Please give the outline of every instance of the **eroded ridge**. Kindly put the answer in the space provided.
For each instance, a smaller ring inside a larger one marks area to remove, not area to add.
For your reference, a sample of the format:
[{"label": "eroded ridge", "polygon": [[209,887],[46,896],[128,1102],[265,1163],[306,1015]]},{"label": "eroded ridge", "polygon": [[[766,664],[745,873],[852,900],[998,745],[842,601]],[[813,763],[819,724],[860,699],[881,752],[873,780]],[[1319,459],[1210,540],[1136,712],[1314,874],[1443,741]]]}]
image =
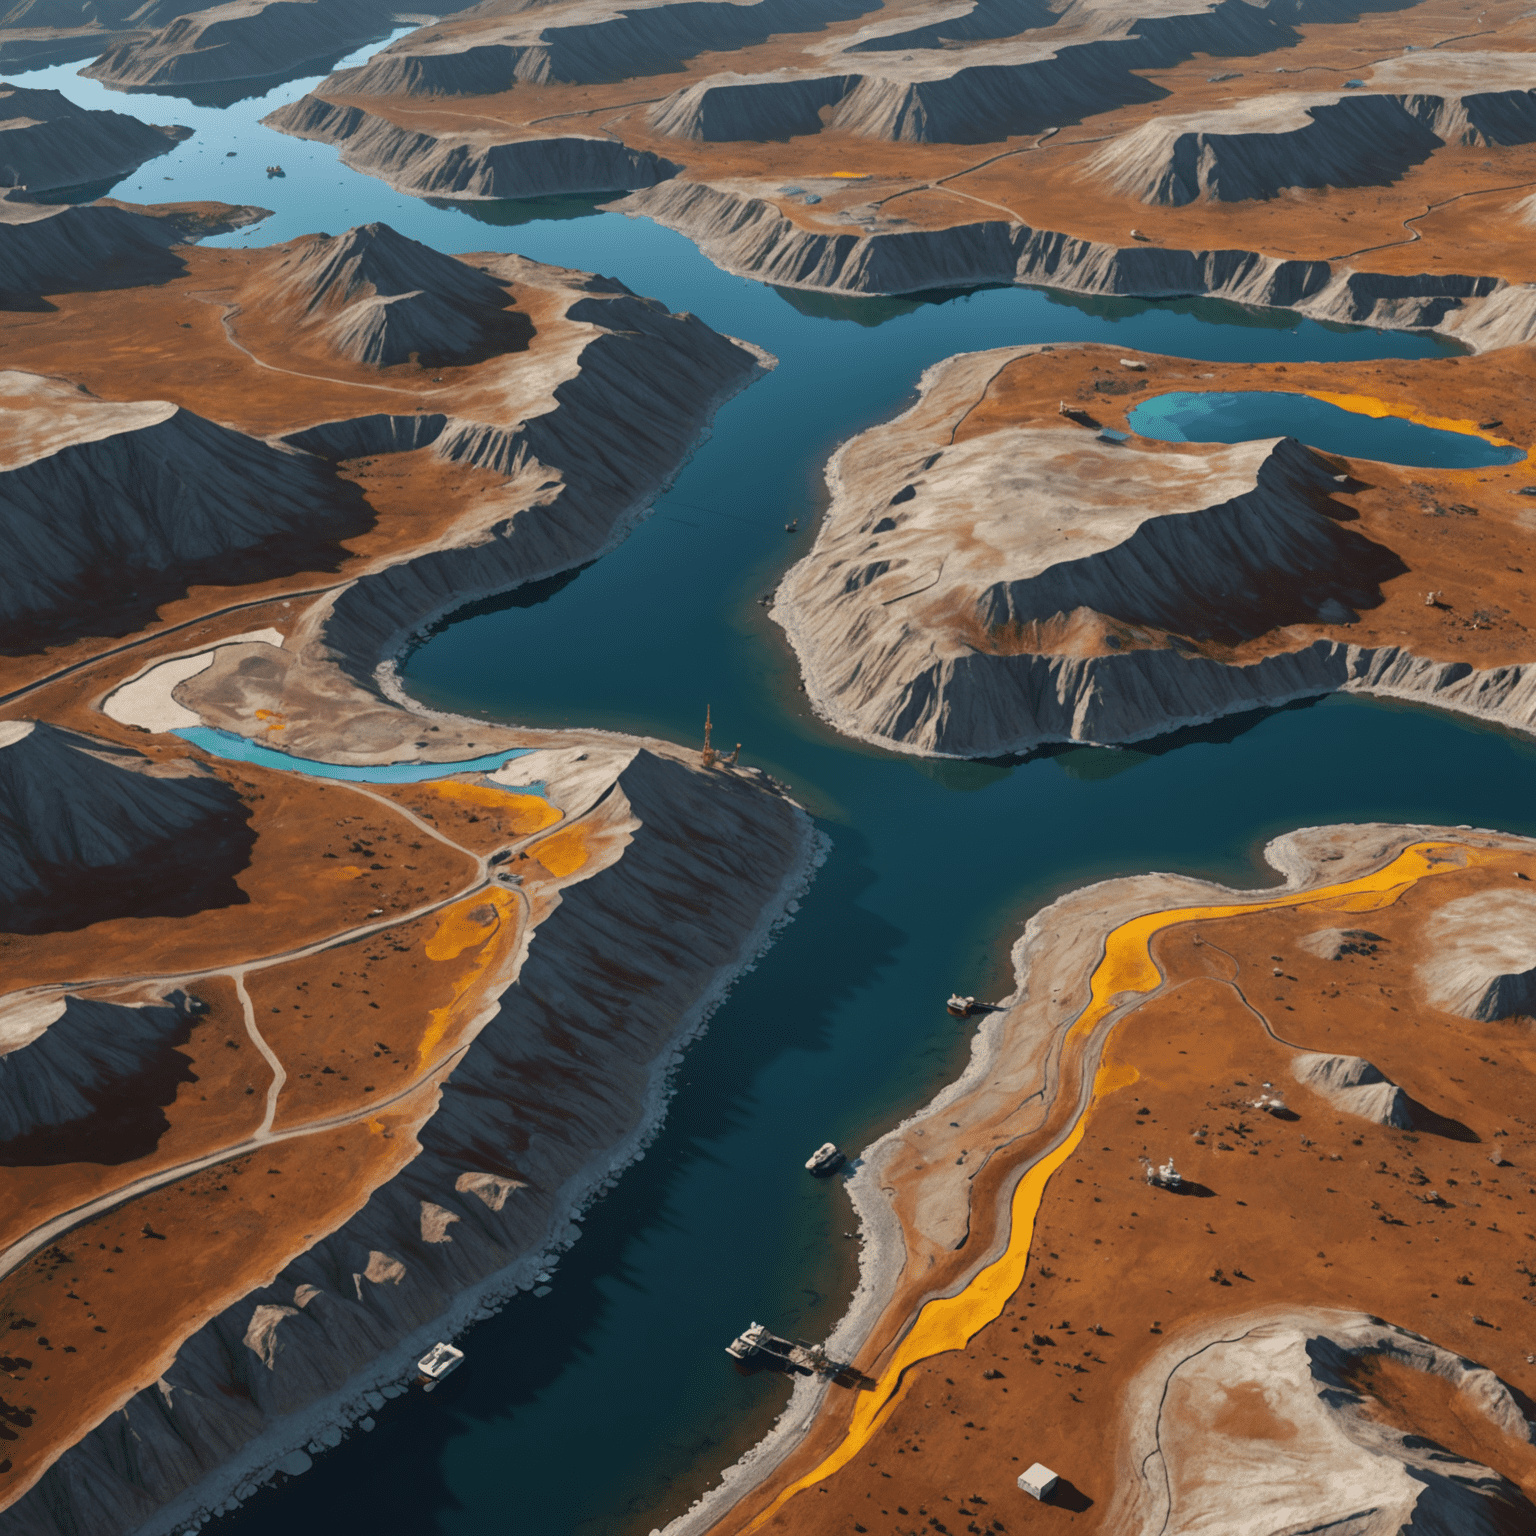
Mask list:
[{"label": "eroded ridge", "polygon": [[[912,410],[845,443],[826,471],[832,502],[812,550],[784,579],[771,610],[796,649],[813,706],[848,735],[921,754],[980,757],[1026,752],[1053,741],[1128,742],[1251,708],[1344,690],[1423,700],[1527,730],[1535,727],[1523,567],[1525,462],[1469,470],[1388,464],[1372,458],[1371,421],[1425,424],[1427,451],[1459,441],[1489,458],[1516,457],[1536,426],[1517,413],[1479,425],[1482,408],[1513,402],[1530,365],[1524,351],[1460,363],[1454,377],[1468,417],[1442,416],[1444,365],[1200,365],[1095,346],[1038,346],[962,355],[929,369]],[[1135,432],[1167,399],[1221,402],[1209,419],[1246,411],[1256,425],[1234,444],[1158,440]],[[1263,427],[1264,402],[1322,401],[1360,444],[1358,455],[1326,454]]]},{"label": "eroded ridge", "polygon": [[374,225],[255,251],[201,251],[168,239],[152,280],[48,285],[49,305],[2,315],[13,431],[0,462],[0,498],[16,537],[3,638],[8,685],[0,741],[4,987],[0,1002],[0,1321],[9,1349],[0,1488],[8,1531],[116,1533],[154,1521],[182,1529],[280,1465],[291,1471],[405,1379],[424,1348],[528,1287],[655,1129],[678,1054],[783,920],[817,857],[808,818],[762,774],[614,733],[521,731],[409,705],[392,673],[399,647],[441,611],[590,561],[624,536],[686,457],[714,410],[774,360],[609,280],[502,256],[452,258]]}]

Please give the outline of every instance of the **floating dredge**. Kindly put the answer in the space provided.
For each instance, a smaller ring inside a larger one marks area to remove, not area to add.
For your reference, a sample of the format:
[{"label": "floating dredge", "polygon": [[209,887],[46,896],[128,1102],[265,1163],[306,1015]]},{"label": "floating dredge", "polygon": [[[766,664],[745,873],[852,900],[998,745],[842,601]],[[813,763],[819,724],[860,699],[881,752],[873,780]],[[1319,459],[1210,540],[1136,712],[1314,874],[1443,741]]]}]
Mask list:
[{"label": "floating dredge", "polygon": [[823,1176],[836,1171],[846,1160],[845,1156],[832,1142],[827,1142],[817,1149],[805,1163],[805,1168],[814,1175]]},{"label": "floating dredge", "polygon": [[762,1324],[754,1322],[724,1349],[739,1365],[772,1368],[803,1375],[836,1375],[840,1367],[829,1359],[821,1346],[795,1343],[773,1334]]},{"label": "floating dredge", "polygon": [[946,1007],[950,1014],[958,1018],[967,1018],[975,1010],[976,1000],[975,996],[962,996],[958,994],[952,994],[948,1000]]},{"label": "floating dredge", "polygon": [[419,1380],[429,1393],[449,1374],[464,1361],[464,1352],[444,1342],[437,1342],[418,1362]]}]

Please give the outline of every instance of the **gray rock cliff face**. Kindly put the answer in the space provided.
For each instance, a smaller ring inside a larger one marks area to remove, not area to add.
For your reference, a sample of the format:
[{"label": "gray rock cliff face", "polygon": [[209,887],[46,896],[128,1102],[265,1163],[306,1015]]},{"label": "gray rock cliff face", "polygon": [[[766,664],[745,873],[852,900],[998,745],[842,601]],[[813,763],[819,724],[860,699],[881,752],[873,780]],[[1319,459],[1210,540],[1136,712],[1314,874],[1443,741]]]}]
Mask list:
[{"label": "gray rock cliff face", "polygon": [[129,621],[97,610],[96,599],[106,587],[122,598],[183,589],[194,573],[217,563],[224,580],[239,575],[239,559],[300,569],[319,545],[361,532],[373,519],[360,495],[312,458],[216,424],[167,402],[110,403],[35,374],[5,373],[0,384],[12,413],[10,450],[0,458],[0,500],[8,535],[8,577],[0,596],[0,644],[34,651],[55,628]]},{"label": "gray rock cliff face", "polygon": [[1261,307],[1288,308],[1317,319],[1395,329],[1442,329],[1476,350],[1522,344],[1536,335],[1536,287],[1506,284],[1502,279],[1454,274],[1382,275],[1316,261],[1284,260],[1242,251],[1193,251],[1145,245],[1118,247],[1001,220],[983,220],[938,230],[826,231],[795,224],[762,198],[705,183],[677,179],[629,195],[615,206],[687,234],[714,263],[727,271],[778,285],[847,294],[901,294],[945,287],[1016,283],[1087,293],[1153,298],[1203,295]]},{"label": "gray rock cliff face", "polygon": [[[319,639],[350,677],[372,691],[377,667],[418,625],[475,599],[580,565],[616,541],[690,450],[701,428],[719,404],[760,374],[765,357],[715,332],[692,315],[677,315],[604,279],[588,279],[589,293],[577,291],[566,317],[593,326],[574,373],[554,388],[552,409],[519,422],[503,424],[448,418],[433,441],[434,452],[446,459],[495,470],[514,481],[548,487],[511,513],[447,546],[360,579],[336,597]],[[344,423],[317,430],[337,434],[350,430]]]},{"label": "gray rock cliff face", "polygon": [[1515,1017],[1536,1016],[1536,894],[1519,890],[1511,892],[1484,892],[1444,904],[1426,926],[1421,940],[1428,957],[1418,966],[1417,977],[1426,1000],[1434,1006],[1465,1017],[1490,1021]]},{"label": "gray rock cliff face", "polygon": [[52,294],[84,287],[107,288],[168,279],[185,271],[172,246],[248,224],[266,216],[264,209],[230,207],[217,219],[197,222],[175,216],[157,216],[127,207],[104,204],[42,204],[19,201],[0,194],[0,307],[10,307],[40,294]]},{"label": "gray rock cliff face", "polygon": [[[39,1132],[86,1121],[98,1107],[96,1095],[136,1075],[172,1040],[185,1037],[188,1021],[197,1010],[184,993],[176,992],[158,1004],[130,1006],[94,998],[66,996],[23,1007],[0,1007],[0,1145]],[[60,1160],[89,1161],[102,1150],[83,1133]]]},{"label": "gray rock cliff face", "polygon": [[522,348],[533,330],[526,316],[510,312],[511,294],[482,270],[401,235],[388,226],[376,223],[353,228],[341,236],[306,236],[281,263],[264,306],[274,313],[291,312],[300,328],[316,327],[330,350],[354,362],[383,368],[417,357],[423,364],[440,365]]},{"label": "gray rock cliff face", "polygon": [[851,18],[873,8],[870,0],[635,0],[620,7],[603,0],[562,0],[554,4],[530,6],[512,15],[439,29],[428,27],[388,47],[361,66],[336,72],[324,83],[326,92],[362,95],[421,95],[490,94],[508,90],[518,81],[596,83],[671,70],[703,51],[735,49],[759,42],[774,33],[818,31],[831,21]]},{"label": "gray rock cliff face", "polygon": [[389,31],[393,8],[376,0],[230,0],[225,3],[183,14],[149,35],[129,38],[109,48],[81,73],[115,86],[166,89],[262,78],[282,74],[304,63],[332,58]]},{"label": "gray rock cliff face", "polygon": [[676,174],[682,167],[650,152],[632,150],[611,139],[573,135],[506,140],[489,130],[436,135],[402,127],[358,107],[335,105],[311,94],[280,108],[263,120],[265,125],[294,136],[342,146],[342,161],[357,170],[379,177],[398,189],[417,196],[472,199],[509,199],[572,193],[624,191],[651,186]]},{"label": "gray rock cliff face", "polygon": [[191,133],[190,129],[152,126],[125,114],[79,108],[57,91],[31,89],[0,83],[0,185],[37,191],[79,186],[128,174],[145,161],[165,152]]},{"label": "gray rock cliff face", "polygon": [[[177,860],[188,837],[207,839],[199,857],[223,874],[229,851],[235,853],[235,868],[243,865],[250,838],[227,850],[231,824],[244,824],[245,810],[227,783],[200,773],[163,774],[137,753],[42,722],[11,720],[0,724],[0,923],[6,931],[27,933],[84,926],[102,916],[155,909],[153,890],[167,854]],[[194,872],[184,874],[182,884],[191,890],[199,884]]]},{"label": "gray rock cliff face", "polygon": [[70,1451],[0,1521],[2,1536],[112,1536],[131,1529],[171,1530],[225,1494],[206,1479],[243,1454],[269,1465],[312,1438],[319,1426],[305,1412],[330,1407],[347,1384],[400,1380],[432,1339],[463,1325],[480,1304],[530,1287],[541,1255],[576,1238],[569,1214],[635,1154],[657,1113],[679,1038],[699,1026],[741,964],[761,943],[810,858],[810,824],[796,808],[743,780],[707,774],[641,749],[619,773],[609,796],[636,822],[622,859],[562,890],[559,907],[536,928],[522,972],[449,1079],[414,1160],[348,1220],[181,1344],[174,1366]]},{"label": "gray rock cliff face", "polygon": [[1155,118],[1134,132],[1111,140],[1087,165],[1113,189],[1151,204],[1179,206],[1198,200],[1233,201],[1274,198],[1287,188],[1348,187],[1391,183],[1445,144],[1515,144],[1536,141],[1536,90],[1528,88],[1451,94],[1341,93],[1261,97],[1229,109]]}]

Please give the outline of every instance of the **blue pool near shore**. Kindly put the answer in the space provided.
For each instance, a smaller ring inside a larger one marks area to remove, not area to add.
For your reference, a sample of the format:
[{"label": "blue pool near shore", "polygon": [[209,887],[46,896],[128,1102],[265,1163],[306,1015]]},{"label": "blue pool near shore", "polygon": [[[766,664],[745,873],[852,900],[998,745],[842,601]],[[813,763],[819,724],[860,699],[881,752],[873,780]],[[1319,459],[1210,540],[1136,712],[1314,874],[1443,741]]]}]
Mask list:
[{"label": "blue pool near shore", "polygon": [[1180,392],[1164,393],[1142,401],[1128,415],[1129,426],[1139,435],[1161,441],[1227,444],[1289,436],[1324,452],[1406,466],[1446,469],[1470,469],[1509,465],[1523,461],[1527,455],[1520,448],[1500,445],[1478,435],[1435,428],[1396,417],[1371,417],[1301,393],[1271,391],[1231,392]]},{"label": "blue pool near shore", "polygon": [[441,779],[457,772],[492,772],[514,759],[528,754],[526,749],[506,750],[462,761],[445,763],[404,762],[378,765],[346,765],[299,757],[267,747],[233,733],[210,727],[187,727],[174,732],[212,755],[227,760],[250,762],[262,767],[300,772],[310,776],[365,783],[402,784]]},{"label": "blue pool near shore", "polygon": [[[706,441],[646,521],[618,549],[544,592],[477,604],[438,626],[402,667],[405,686],[426,704],[504,723],[634,730],[696,745],[708,703],[721,740],[789,785],[831,838],[831,852],[790,926],[687,1052],[661,1133],[608,1197],[589,1211],[546,1296],[523,1295],[460,1337],[468,1362],[433,1395],[402,1396],[300,1478],[258,1494],[207,1530],[222,1536],[308,1536],[373,1529],[411,1536],[643,1536],[681,1512],[772,1425],[788,1389],[780,1376],[736,1377],[722,1347],[754,1318],[790,1336],[823,1339],[849,1304],[859,1246],[841,1186],[808,1179],[803,1159],[826,1139],[856,1150],[911,1112],[964,1067],[971,1034],[943,1009],[952,990],[996,999],[1012,987],[1007,950],[1025,918],[1067,888],[1117,875],[1172,869],[1245,885],[1274,881],[1258,850],[1280,831],[1337,820],[1465,823],[1536,833],[1536,746],[1443,714],[1351,697],[1241,717],[1124,751],[1077,747],[1010,764],[907,759],[832,735],[809,714],[793,661],[761,602],[801,553],[824,495],[822,468],[837,443],[908,406],[922,371],[953,353],[1024,343],[1090,341],[1197,359],[1258,363],[1440,357],[1461,350],[1441,337],[1340,326],[1196,299],[1151,302],[1010,288],[895,298],[862,298],[774,289],[719,271],[679,234],[572,197],[517,204],[426,203],[344,167],[333,147],[275,135],[257,119],[316,84],[304,79],[222,110],[146,93],[126,99],[76,75],[72,65],[9,78],[197,132],[113,188],[122,200],[218,199],[273,208],[272,218],[209,243],[238,250],[378,219],[445,252],[503,251],[608,275],[774,353],[779,367],[721,410]],[[1386,458],[1369,434],[1392,425],[1336,411],[1354,435],[1319,447]],[[274,766],[347,778],[361,774],[272,752]],[[1314,432],[1245,421],[1239,437]],[[236,750],[221,734],[198,743],[226,757]]]}]

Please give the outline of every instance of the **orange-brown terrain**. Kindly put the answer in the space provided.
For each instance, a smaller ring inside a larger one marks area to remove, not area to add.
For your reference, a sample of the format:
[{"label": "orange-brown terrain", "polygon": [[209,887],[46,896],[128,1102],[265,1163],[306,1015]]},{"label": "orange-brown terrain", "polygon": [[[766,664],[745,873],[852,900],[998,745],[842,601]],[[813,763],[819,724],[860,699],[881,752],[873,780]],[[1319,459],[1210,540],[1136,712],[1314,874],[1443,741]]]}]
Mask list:
[{"label": "orange-brown terrain", "polygon": [[[1478,1495],[1455,1530],[1527,1531],[1536,1517],[1536,1452],[1525,1417],[1533,1412],[1530,1247],[1536,1226],[1529,1019],[1515,1015],[1473,1018],[1436,1003],[1435,961],[1491,978],[1475,957],[1487,930],[1459,914],[1519,908],[1517,947],[1528,950],[1536,849],[1516,838],[1341,827],[1287,838],[1291,885],[1240,896],[1165,876],[1117,882],[1066,897],[1031,921],[1017,1001],[985,1026],[986,1075],[959,1097],[947,1097],[869,1150],[858,1199],[892,1201],[906,1235],[906,1255],[881,1254],[888,1302],[854,1361],[864,1390],[832,1390],[811,1431],[717,1531],[1144,1530],[1189,1528],[1206,1487],[1225,1530],[1269,1530],[1308,1510],[1308,1477],[1349,1484],[1351,1440],[1321,1443],[1279,1373],[1239,1367],[1162,1423],[1161,1453],[1182,1503],[1142,1458],[1154,1450],[1158,1395],[1201,1341],[1288,1322],[1319,1337],[1362,1314],[1393,1333],[1343,1344],[1331,1411],[1414,1437]],[[1115,925],[1150,937],[1154,973],[1113,997],[1089,1034],[1088,974],[1116,962],[1101,946]],[[925,1301],[974,1295],[963,1348],[925,1349],[897,1374],[899,1340],[924,1337]],[[1396,1112],[1313,1087],[1312,1062],[1363,1057],[1390,1085]],[[1082,1133],[1029,1210],[1021,1179],[1081,1116]],[[1021,1494],[1016,1477],[1037,1460],[1063,1479],[1045,1504]],[[987,1266],[1021,1244],[1028,1260],[1016,1290],[987,1285]],[[1369,1484],[1354,1486],[1362,1529],[1396,1530],[1400,1509],[1371,1511]],[[1308,1454],[1338,1464],[1296,1472],[1286,1444],[1312,1433]],[[1146,1173],[1176,1157],[1178,1185],[1157,1188]],[[1097,1073],[1100,1087],[1084,1109],[1076,1090]],[[1421,862],[1399,851],[1417,839],[1430,851]],[[1458,1379],[1456,1356],[1486,1369]],[[1423,1339],[1451,1355],[1424,1360]],[[1370,876],[1410,866],[1417,878]]]},{"label": "orange-brown terrain", "polygon": [[[98,251],[102,272],[0,313],[0,486],[10,538],[0,728],[0,1207],[0,1328],[5,1344],[0,1504],[38,1490],[53,1511],[115,1509],[135,1523],[176,1499],[207,1509],[410,1372],[426,1343],[521,1288],[573,1233],[569,1217],[634,1153],[656,1116],[676,1043],[698,1029],[806,877],[811,848],[806,818],[757,774],[634,737],[525,731],[403,707],[378,686],[374,669],[439,608],[588,560],[620,536],[685,456],[716,405],[757,376],[763,355],[605,280],[504,256],[452,259],[377,225],[248,252],[173,246],[144,267]],[[207,723],[276,752],[263,763],[224,759],[174,733]],[[98,1425],[115,1413],[135,1425],[131,1458],[100,1460]],[[685,957],[652,937],[685,913],[694,938]],[[144,232],[85,206],[107,246]],[[403,760],[412,783],[350,781]],[[340,778],[305,773],[305,757],[340,766]]]},{"label": "orange-brown terrain", "polygon": [[[664,29],[666,5],[632,11],[627,22],[575,0],[550,12],[487,4],[412,34],[267,119],[277,129],[341,144],[348,163],[416,194],[468,199],[635,188],[622,208],[680,228],[725,268],[793,287],[881,294],[968,283],[1021,281],[1116,295],[1200,292],[1370,323],[1438,325],[1508,342],[1529,335],[1530,241],[1521,234],[1536,181],[1533,125],[1488,127],[1460,102],[1528,93],[1522,62],[1536,37],[1521,7],[1446,0],[1325,20],[1298,4],[1262,23],[1218,3],[1151,20],[1113,0],[1022,7],[1013,21],[985,2],[957,11],[922,2],[832,10],[816,31],[772,28],[770,6],[753,25],[773,32],[722,51],[702,27],[689,47]],[[1155,196],[1119,183],[1118,156],[1140,154],[1145,132],[1184,118],[1233,166],[1221,190]],[[1425,100],[1444,80],[1449,114],[1429,136],[1393,103]],[[485,90],[500,57],[517,76],[508,89]],[[623,79],[621,40],[650,66]],[[1509,283],[1518,291],[1490,309],[1480,298]],[[1324,103],[1316,129],[1287,119]]]}]

